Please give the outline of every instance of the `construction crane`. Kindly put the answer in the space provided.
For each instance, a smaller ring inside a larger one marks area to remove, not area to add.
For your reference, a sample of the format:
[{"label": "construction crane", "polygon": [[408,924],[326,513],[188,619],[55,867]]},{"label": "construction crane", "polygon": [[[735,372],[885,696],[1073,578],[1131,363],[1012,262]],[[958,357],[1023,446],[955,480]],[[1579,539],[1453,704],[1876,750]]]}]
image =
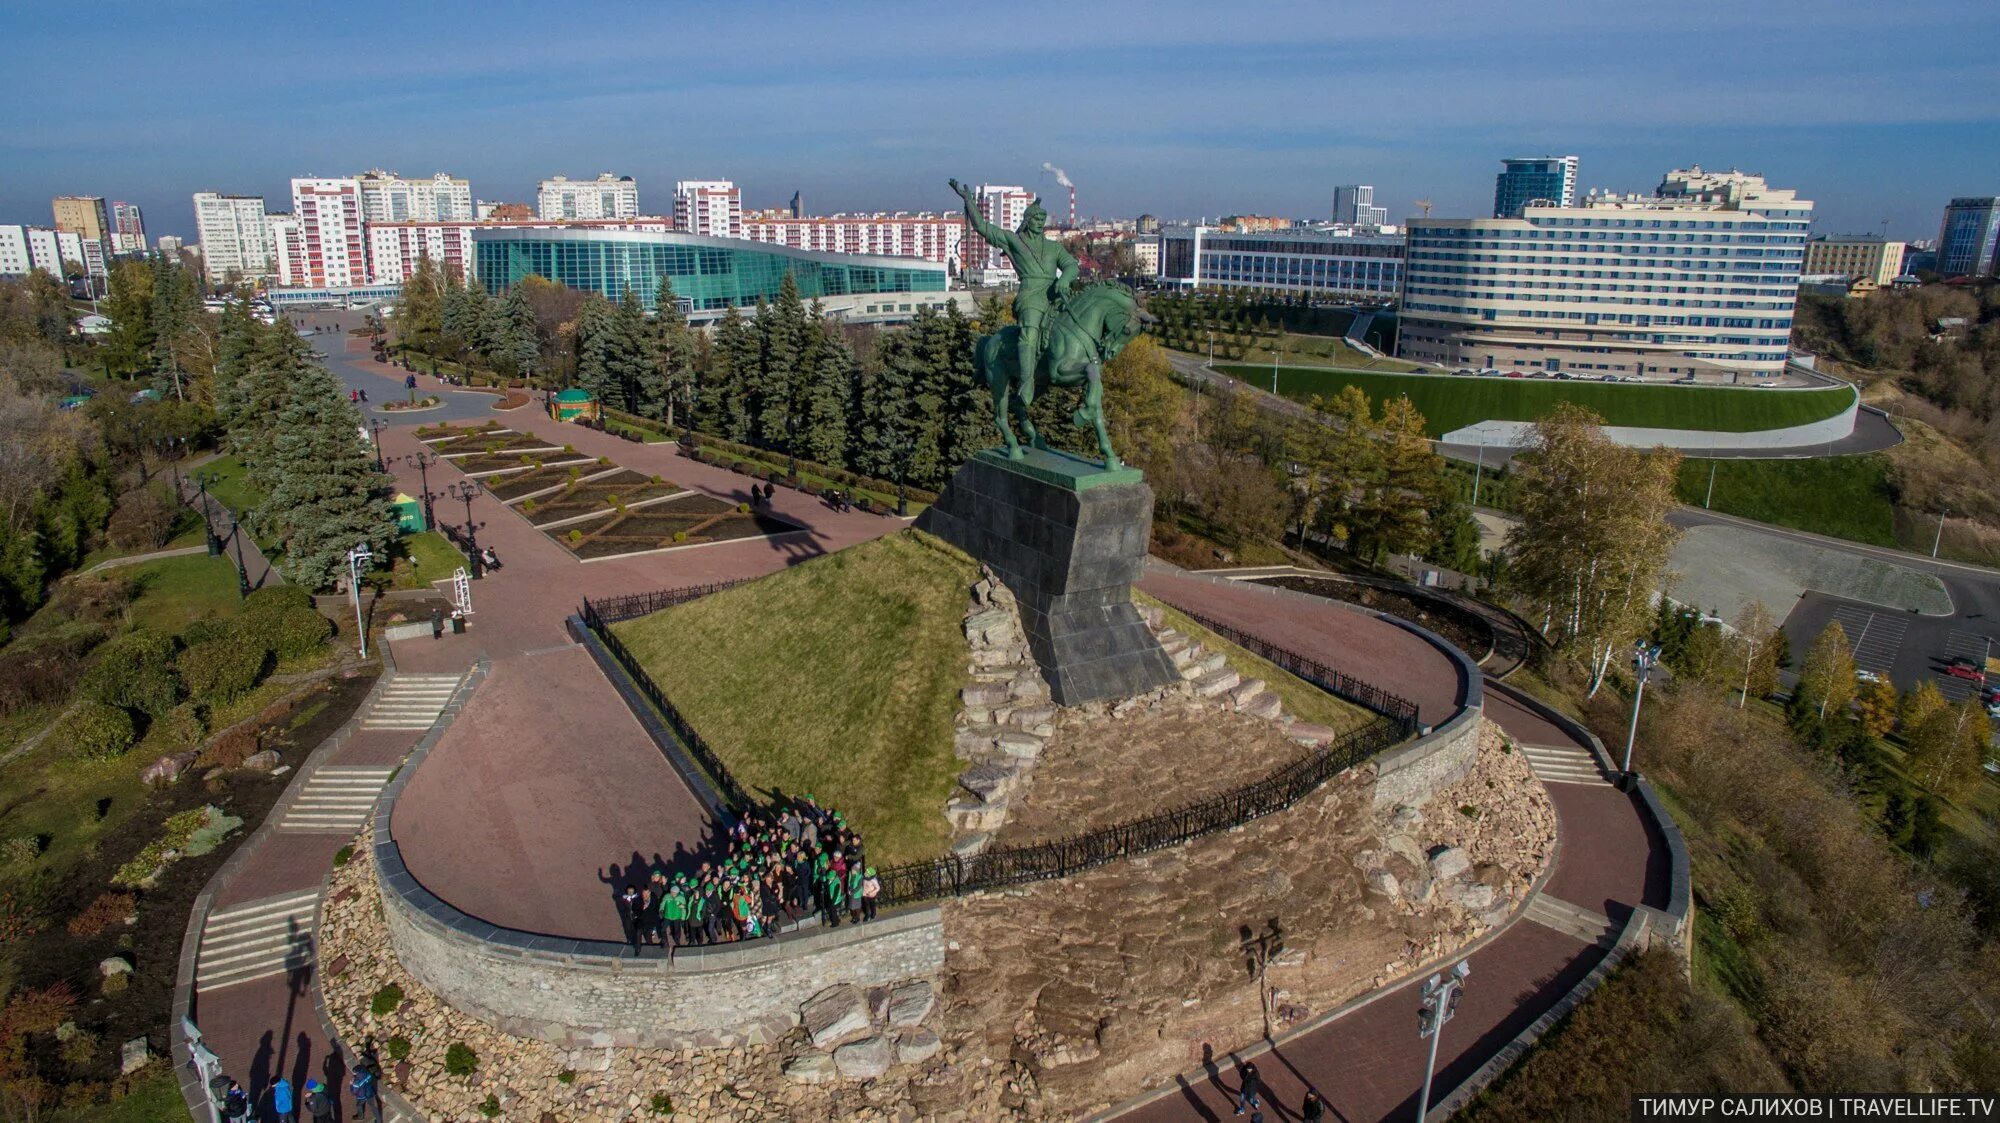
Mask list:
[{"label": "construction crane", "polygon": [[1421,208],[1423,216],[1427,218],[1431,212],[1433,204],[1428,198],[1414,201],[1414,205]]}]

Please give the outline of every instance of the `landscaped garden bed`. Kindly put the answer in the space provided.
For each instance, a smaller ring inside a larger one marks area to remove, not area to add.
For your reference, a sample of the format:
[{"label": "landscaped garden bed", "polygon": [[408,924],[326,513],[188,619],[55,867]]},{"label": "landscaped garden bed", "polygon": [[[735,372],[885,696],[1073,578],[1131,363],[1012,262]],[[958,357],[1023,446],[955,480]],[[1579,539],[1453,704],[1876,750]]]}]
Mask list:
[{"label": "landscaped garden bed", "polygon": [[577,526],[544,531],[585,561],[650,551],[795,532],[803,528],[761,510],[747,510],[704,495],[691,494]]},{"label": "landscaped garden bed", "polygon": [[511,504],[538,493],[562,488],[581,479],[587,479],[596,474],[619,471],[615,466],[570,464],[564,465],[550,465],[496,477],[483,481],[488,490],[503,501]]},{"label": "landscaped garden bed", "polygon": [[451,457],[451,464],[470,477],[550,466],[585,466],[595,463],[595,458],[571,451],[552,450],[533,452],[480,452],[460,457]]},{"label": "landscaped garden bed", "polygon": [[523,500],[516,508],[534,525],[542,527],[581,517],[611,514],[651,501],[658,501],[684,491],[675,484],[622,468],[612,474],[574,483],[556,494]]},{"label": "landscaped garden bed", "polygon": [[476,426],[461,425],[445,423],[420,426],[415,432],[416,437],[421,441],[435,445],[441,442],[452,441],[484,434],[504,434],[512,431],[506,429],[496,420],[490,420]]},{"label": "landscaped garden bed", "polygon": [[531,434],[503,430],[464,436],[439,449],[440,454],[451,459],[488,454],[514,453],[557,449],[548,440]]}]

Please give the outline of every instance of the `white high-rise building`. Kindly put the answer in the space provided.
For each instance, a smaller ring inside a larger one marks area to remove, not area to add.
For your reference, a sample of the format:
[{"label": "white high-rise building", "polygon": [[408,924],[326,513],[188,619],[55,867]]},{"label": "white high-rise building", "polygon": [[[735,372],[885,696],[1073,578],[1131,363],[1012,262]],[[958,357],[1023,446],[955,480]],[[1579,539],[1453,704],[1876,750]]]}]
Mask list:
[{"label": "white high-rise building", "polygon": [[365,285],[369,278],[363,222],[360,185],[355,178],[297,178],[292,180],[293,216],[299,228],[301,260],[298,283],[318,287],[344,288]]},{"label": "white high-rise building", "polygon": [[[1019,185],[979,185],[973,189],[973,199],[983,219],[1008,231],[1017,229],[1028,207],[1038,196]],[[988,284],[1017,282],[1011,262],[1002,251],[991,246],[975,232],[968,231],[967,273],[975,282]]]},{"label": "white high-rise building", "polygon": [[475,222],[397,223],[370,223],[367,227],[372,283],[379,285],[403,283],[415,272],[421,260],[427,256],[443,275],[464,278],[471,272],[471,230],[479,224]]},{"label": "white high-rise building", "polygon": [[744,230],[740,190],[730,181],[724,180],[677,181],[674,188],[674,212],[675,228],[684,232],[720,237],[743,237]]},{"label": "white high-rise building", "polygon": [[537,217],[547,220],[578,219],[630,219],[639,215],[638,190],[633,177],[604,172],[594,180],[574,181],[560,175],[540,183],[537,199]]},{"label": "white high-rise building", "polygon": [[197,234],[208,279],[214,283],[226,283],[234,279],[252,280],[272,276],[276,271],[275,253],[268,232],[264,198],[257,196],[226,195],[214,192],[200,192],[193,195]]},{"label": "white high-rise building", "polygon": [[0,225],[0,276],[23,276],[30,272],[33,266],[29,250],[27,226],[17,224],[13,225]]},{"label": "white high-rise building", "polygon": [[132,203],[117,201],[111,204],[112,231],[111,236],[112,251],[117,254],[144,253],[146,249],[146,239],[140,206]]},{"label": "white high-rise building", "polygon": [[292,286],[304,284],[305,270],[304,250],[298,222],[292,214],[285,213],[264,215],[266,235],[272,257],[274,278],[279,286]]},{"label": "white high-rise building", "polygon": [[842,214],[798,217],[765,213],[741,221],[740,237],[807,250],[895,257],[916,257],[945,264],[955,274],[962,270],[966,224],[961,214],[900,213],[888,214]]},{"label": "white high-rise building", "polygon": [[1408,228],[1399,350],[1403,357],[1450,366],[1520,368],[1602,375],[1776,377],[1784,368],[1813,205],[1790,190],[1771,188],[1760,177],[1739,172],[1709,173],[1697,166],[1668,173],[1653,196],[1593,194],[1577,206],[1525,205],[1519,217],[1484,219],[1417,218]]},{"label": "white high-rise building", "polygon": [[27,227],[26,232],[30,265],[60,279],[66,275],[59,232],[53,228]]},{"label": "white high-rise building", "polygon": [[406,178],[376,168],[355,178],[359,188],[364,222],[469,221],[475,218],[473,198],[468,180],[440,172],[428,178]]},{"label": "white high-rise building", "polygon": [[1369,185],[1344,185],[1335,187],[1332,217],[1333,223],[1354,226],[1382,226],[1388,224],[1388,209],[1373,205],[1373,187]]}]

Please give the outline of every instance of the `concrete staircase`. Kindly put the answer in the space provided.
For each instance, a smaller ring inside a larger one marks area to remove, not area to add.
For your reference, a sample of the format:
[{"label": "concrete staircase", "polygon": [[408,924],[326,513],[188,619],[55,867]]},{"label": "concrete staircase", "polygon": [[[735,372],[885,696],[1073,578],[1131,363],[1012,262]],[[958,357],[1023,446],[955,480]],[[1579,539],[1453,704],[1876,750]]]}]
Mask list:
[{"label": "concrete staircase", "polygon": [[321,766],[307,778],[297,797],[287,809],[277,829],[288,832],[321,832],[353,834],[364,825],[381,791],[395,771],[392,767],[367,766]]},{"label": "concrete staircase", "polygon": [[383,730],[418,731],[428,729],[437,719],[456,691],[465,676],[449,674],[396,674],[361,718],[362,731]]},{"label": "concrete staircase", "polygon": [[[1220,651],[1207,651],[1201,643],[1171,627],[1162,627],[1156,633],[1156,637],[1184,680],[1190,683],[1198,696],[1220,702],[1229,709],[1272,721],[1283,720],[1284,710],[1281,699],[1261,679],[1245,678],[1228,664],[1227,654]],[[1317,745],[1331,737],[1333,731],[1309,723],[1293,722],[1288,725],[1287,734],[1300,744]]]},{"label": "concrete staircase", "polygon": [[1519,748],[1529,763],[1536,777],[1545,784],[1553,783],[1609,785],[1612,781],[1601,769],[1595,756],[1582,748],[1572,746],[1564,747],[1521,744]]},{"label": "concrete staircase", "polygon": [[197,991],[208,991],[286,973],[312,964],[314,917],[318,894],[317,886],[252,901],[211,913],[204,924],[198,952],[195,983]]}]

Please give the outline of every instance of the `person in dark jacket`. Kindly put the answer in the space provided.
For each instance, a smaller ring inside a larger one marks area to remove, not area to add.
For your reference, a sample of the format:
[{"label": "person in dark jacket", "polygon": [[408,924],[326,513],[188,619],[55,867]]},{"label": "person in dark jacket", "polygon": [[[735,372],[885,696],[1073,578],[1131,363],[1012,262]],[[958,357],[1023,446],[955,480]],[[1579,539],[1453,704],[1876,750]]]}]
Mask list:
[{"label": "person in dark jacket", "polygon": [[305,1109],[313,1123],[334,1123],[336,1110],[334,1100],[324,1085],[318,1079],[308,1079],[304,1101]]},{"label": "person in dark jacket", "polygon": [[1260,1098],[1261,1086],[1259,1074],[1255,1063],[1245,1063],[1241,1070],[1241,1083],[1234,1115],[1242,1115],[1247,1108],[1261,1108]]},{"label": "person in dark jacket", "polygon": [[1318,1123],[1326,1118],[1326,1104],[1316,1091],[1309,1090],[1306,1094],[1302,1105],[1301,1118],[1305,1123]]}]

